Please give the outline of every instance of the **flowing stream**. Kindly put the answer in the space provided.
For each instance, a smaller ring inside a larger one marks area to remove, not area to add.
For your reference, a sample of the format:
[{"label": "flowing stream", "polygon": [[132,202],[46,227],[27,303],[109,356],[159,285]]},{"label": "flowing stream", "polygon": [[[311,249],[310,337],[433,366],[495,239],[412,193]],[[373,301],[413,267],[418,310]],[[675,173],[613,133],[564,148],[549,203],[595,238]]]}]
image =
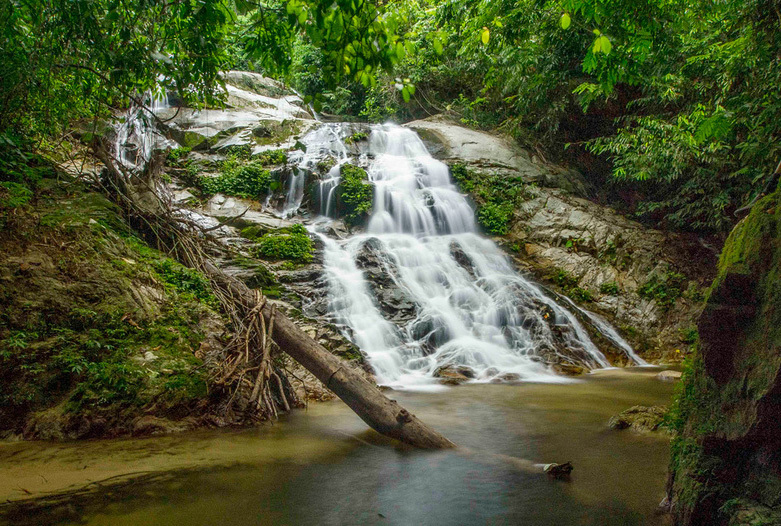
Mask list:
[{"label": "flowing stream", "polygon": [[[334,320],[343,327],[350,338],[366,353],[380,383],[396,387],[421,388],[435,385],[435,376],[442,367],[456,367],[477,381],[518,380],[555,382],[568,380],[551,372],[548,364],[560,362],[581,364],[591,369],[611,366],[604,354],[598,349],[573,311],[558,304],[535,284],[517,272],[500,249],[479,232],[471,205],[452,183],[447,166],[431,156],[415,131],[391,124],[372,127],[367,149],[353,160],[340,139],[345,133],[342,124],[327,124],[304,139],[308,151],[300,160],[299,167],[309,168],[329,155],[337,161],[326,177],[319,182],[318,198],[321,215],[335,216],[339,167],[346,162],[365,165],[374,190],[373,209],[365,232],[337,241],[322,233],[325,272],[329,285],[330,309]],[[644,363],[608,323],[585,310],[580,312],[637,365]],[[405,306],[407,316],[398,316],[381,301],[388,294]],[[367,279],[366,265],[374,266],[383,281],[378,284]],[[302,199],[296,198],[284,208],[288,216],[298,208]],[[301,185],[299,170],[289,188]]]}]

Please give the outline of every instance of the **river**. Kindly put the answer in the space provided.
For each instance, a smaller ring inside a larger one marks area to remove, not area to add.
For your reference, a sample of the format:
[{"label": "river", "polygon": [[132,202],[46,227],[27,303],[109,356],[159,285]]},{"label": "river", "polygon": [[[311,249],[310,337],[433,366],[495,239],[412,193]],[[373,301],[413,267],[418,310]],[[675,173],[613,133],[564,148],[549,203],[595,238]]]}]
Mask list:
[{"label": "river", "polygon": [[[656,367],[598,371],[570,384],[538,383],[471,384],[448,388],[446,392],[389,391],[389,395],[462,447],[465,451],[430,452],[413,450],[387,440],[372,431],[340,401],[321,403],[283,417],[279,422],[245,430],[213,430],[141,439],[99,440],[68,443],[7,443],[0,445],[0,499],[25,499],[0,506],[0,520],[13,524],[160,525],[357,524],[418,524],[641,525],[665,524],[655,510],[663,495],[668,452],[667,438],[608,429],[609,417],[633,405],[669,404],[673,385],[655,379]],[[573,461],[575,468],[570,481],[551,480],[545,474],[517,470],[503,455],[543,462]]]}]

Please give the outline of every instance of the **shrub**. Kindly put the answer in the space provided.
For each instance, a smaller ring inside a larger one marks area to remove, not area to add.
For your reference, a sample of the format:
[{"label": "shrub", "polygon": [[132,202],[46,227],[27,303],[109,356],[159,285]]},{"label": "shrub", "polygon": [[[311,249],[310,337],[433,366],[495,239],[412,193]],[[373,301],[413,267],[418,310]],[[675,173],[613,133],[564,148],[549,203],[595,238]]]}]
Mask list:
[{"label": "shrub", "polygon": [[593,295],[589,290],[577,287],[570,290],[568,294],[575,299],[581,302],[589,302],[593,301]]},{"label": "shrub", "polygon": [[373,201],[373,185],[367,181],[367,176],[366,171],[359,167],[350,164],[346,164],[341,166],[340,170],[341,180],[339,185],[340,189],[340,197],[345,209],[344,219],[346,223],[353,226],[357,224],[371,213]]},{"label": "shrub", "polygon": [[179,165],[186,157],[191,151],[191,148],[184,147],[180,147],[169,150],[167,154],[167,158],[168,162],[174,165]]},{"label": "shrub", "polygon": [[661,277],[653,276],[638,290],[638,294],[642,297],[650,300],[654,300],[661,309],[665,311],[669,310],[683,294],[683,286],[687,280],[686,276],[676,272],[671,271]]},{"label": "shrub", "polygon": [[257,256],[275,259],[307,262],[312,261],[314,246],[311,239],[305,228],[301,225],[294,225],[282,233],[267,234],[260,238],[258,245],[253,249]]},{"label": "shrub", "polygon": [[253,161],[262,165],[273,165],[286,164],[288,159],[285,150],[279,149],[274,150],[268,150],[252,156]]},{"label": "shrub", "polygon": [[270,172],[263,167],[263,163],[259,161],[253,161],[242,164],[236,164],[235,158],[227,161],[223,166],[223,174],[217,177],[199,177],[199,188],[207,194],[223,193],[227,195],[258,199],[270,192],[271,180]]},{"label": "shrub", "polygon": [[479,224],[489,233],[495,235],[506,235],[509,231],[510,221],[513,215],[513,205],[509,203],[496,204],[498,203],[489,203],[479,207],[477,215]]}]

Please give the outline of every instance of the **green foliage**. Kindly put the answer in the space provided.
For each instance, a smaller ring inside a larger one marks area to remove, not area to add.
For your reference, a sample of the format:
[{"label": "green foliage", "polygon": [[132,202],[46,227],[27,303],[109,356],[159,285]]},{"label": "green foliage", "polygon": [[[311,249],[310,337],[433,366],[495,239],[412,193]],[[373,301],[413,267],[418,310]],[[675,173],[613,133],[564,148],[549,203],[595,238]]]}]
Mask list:
[{"label": "green foliage", "polygon": [[579,302],[593,302],[593,295],[589,290],[578,287],[571,289],[567,294]]},{"label": "green foliage", "polygon": [[167,157],[168,162],[174,165],[180,165],[187,156],[191,151],[191,148],[183,147],[179,147],[168,150]]},{"label": "green foliage", "polygon": [[270,172],[265,168],[262,160],[245,162],[235,156],[231,156],[223,163],[221,176],[215,177],[202,176],[198,179],[199,187],[205,194],[210,195],[218,193],[247,198],[260,199],[270,191],[272,182]]},{"label": "green foliage", "polygon": [[697,343],[699,339],[698,331],[696,327],[690,327],[679,330],[680,338],[681,342],[686,344],[693,345]]},{"label": "green foliage", "polygon": [[274,150],[267,150],[251,156],[252,160],[264,166],[286,164],[288,159],[286,151],[282,149],[276,149]]},{"label": "green foliage", "polygon": [[621,292],[617,283],[613,281],[603,282],[600,286],[600,293],[610,295],[614,296],[617,295]]},{"label": "green foliage", "polygon": [[270,233],[263,236],[259,239],[254,251],[258,257],[280,260],[290,260],[302,262],[307,262],[311,261],[313,257],[314,245],[305,228],[301,225],[295,225],[278,233]]},{"label": "green foliage", "polygon": [[366,171],[359,167],[349,164],[345,164],[340,167],[340,172],[339,195],[344,207],[344,220],[349,225],[356,225],[369,216],[373,203],[373,185],[367,182],[367,176]]},{"label": "green foliage", "polygon": [[550,279],[557,285],[563,289],[566,290],[577,287],[579,280],[564,269],[558,269],[551,275]]},{"label": "green foliage", "polygon": [[510,223],[513,216],[513,207],[511,203],[489,203],[479,206],[477,213],[477,218],[479,223],[488,233],[501,236],[506,235],[509,231]]},{"label": "green foliage", "polygon": [[661,276],[652,276],[637,290],[640,296],[650,300],[654,300],[661,309],[665,311],[669,310],[683,294],[683,286],[688,282],[687,277],[677,272],[671,271]]},{"label": "green foliage", "polygon": [[34,193],[25,185],[18,183],[7,181],[9,182],[0,182],[0,212],[21,207],[29,203]]},{"label": "green foliage", "polygon": [[471,194],[477,203],[477,218],[480,225],[489,233],[495,235],[506,235],[510,229],[516,208],[530,197],[526,186],[521,177],[511,177],[480,172],[471,170],[461,163],[455,163],[450,166],[450,173],[456,183],[462,191]]},{"label": "green foliage", "polygon": [[344,144],[354,144],[354,143],[368,140],[369,134],[365,132],[356,132],[344,139]]}]

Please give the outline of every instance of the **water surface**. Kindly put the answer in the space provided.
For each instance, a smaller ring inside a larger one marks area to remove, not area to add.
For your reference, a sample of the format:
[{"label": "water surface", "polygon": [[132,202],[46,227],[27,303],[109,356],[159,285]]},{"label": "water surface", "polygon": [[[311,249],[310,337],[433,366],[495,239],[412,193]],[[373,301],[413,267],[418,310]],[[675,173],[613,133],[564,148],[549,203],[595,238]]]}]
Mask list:
[{"label": "water surface", "polygon": [[[0,445],[0,498],[37,503],[30,508],[15,503],[0,505],[0,519],[15,524],[159,525],[372,524],[506,524],[605,525],[664,524],[654,510],[663,496],[668,442],[663,438],[607,429],[607,418],[632,405],[668,404],[673,386],[655,379],[656,368],[599,371],[574,384],[479,384],[454,387],[444,392],[389,392],[390,396],[470,452],[422,452],[395,444],[367,429],[361,420],[339,401],[313,405],[306,411],[297,411],[275,424],[247,430],[219,430],[143,439],[63,443],[14,443]],[[516,469],[502,454],[543,463],[572,461],[576,468],[569,483]]]}]

